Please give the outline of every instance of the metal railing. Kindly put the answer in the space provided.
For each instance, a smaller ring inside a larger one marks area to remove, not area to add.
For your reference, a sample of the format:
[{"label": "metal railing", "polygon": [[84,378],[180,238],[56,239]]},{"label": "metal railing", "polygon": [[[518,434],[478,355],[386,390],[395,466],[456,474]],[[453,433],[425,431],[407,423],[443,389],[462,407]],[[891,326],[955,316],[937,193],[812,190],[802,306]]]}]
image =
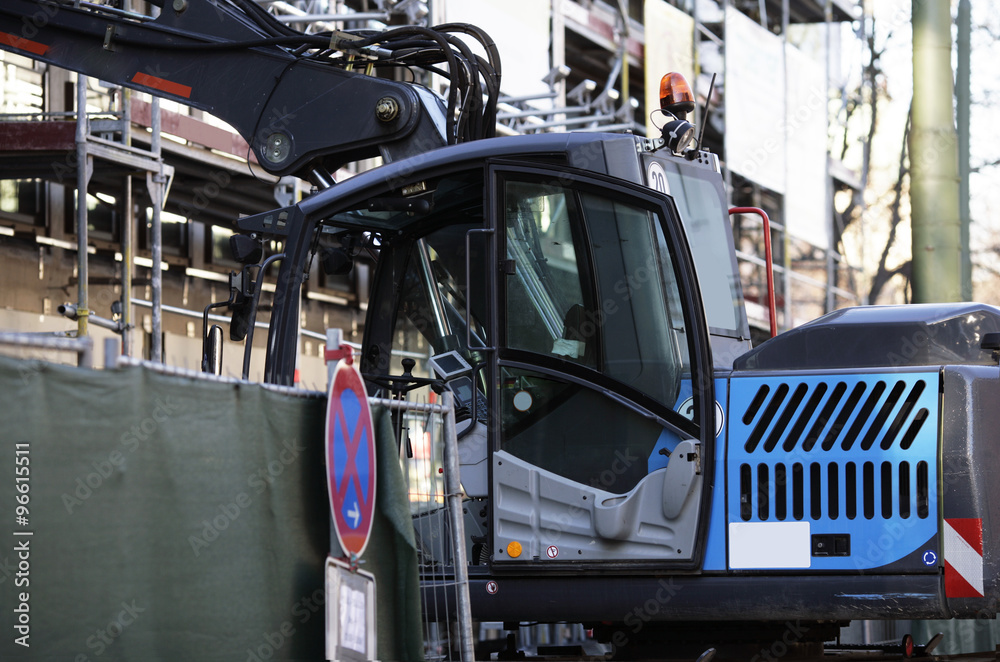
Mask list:
[{"label": "metal railing", "polygon": [[73,352],[78,355],[78,366],[89,368],[93,366],[93,339],[89,337],[78,338],[57,336],[35,333],[7,332],[0,332],[0,345],[14,347]]},{"label": "metal railing", "polygon": [[[468,566],[453,396],[446,390],[439,403],[423,403],[406,400],[370,398],[370,404],[384,406],[397,413],[397,436],[400,446],[400,459],[409,496],[418,549],[418,565],[421,587],[433,587],[435,594],[443,591],[452,593],[442,606],[428,598],[428,591],[421,591],[424,625],[424,654],[426,660],[453,659],[472,662],[475,658],[468,576]],[[451,604],[456,606],[456,613],[451,613]]]}]

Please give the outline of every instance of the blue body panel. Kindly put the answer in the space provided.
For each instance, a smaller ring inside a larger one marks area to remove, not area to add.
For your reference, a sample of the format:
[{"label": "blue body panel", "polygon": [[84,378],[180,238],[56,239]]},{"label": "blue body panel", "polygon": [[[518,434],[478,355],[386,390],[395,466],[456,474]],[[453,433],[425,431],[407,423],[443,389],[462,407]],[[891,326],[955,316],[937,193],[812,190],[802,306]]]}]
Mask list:
[{"label": "blue body panel", "polygon": [[[935,370],[861,372],[833,371],[829,374],[734,373],[729,380],[727,423],[726,481],[727,523],[782,522],[808,522],[813,547],[808,570],[853,571],[881,568],[896,571],[939,571],[941,554],[938,543],[938,477],[939,373]],[[822,535],[849,536],[848,549],[831,556],[816,548]],[[717,535],[710,547],[717,553]]]},{"label": "blue body panel", "polygon": [[[727,570],[726,555],[726,491],[725,487],[726,453],[726,442],[729,425],[728,415],[723,415],[721,423],[716,421],[717,429],[722,427],[715,438],[713,490],[710,511],[710,517],[703,566],[703,571],[723,571]],[[728,396],[728,378],[717,378],[714,385],[716,398],[721,407],[716,410],[716,416],[728,410],[727,402]]]}]

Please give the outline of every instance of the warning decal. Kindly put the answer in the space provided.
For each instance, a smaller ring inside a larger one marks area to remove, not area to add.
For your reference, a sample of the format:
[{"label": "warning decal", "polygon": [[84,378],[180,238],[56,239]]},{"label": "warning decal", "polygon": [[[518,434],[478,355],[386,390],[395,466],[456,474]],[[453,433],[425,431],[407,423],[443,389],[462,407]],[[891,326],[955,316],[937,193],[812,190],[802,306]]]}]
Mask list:
[{"label": "warning decal", "polygon": [[982,520],[974,518],[945,519],[944,534],[945,589],[947,598],[969,598],[984,597],[983,566]]}]

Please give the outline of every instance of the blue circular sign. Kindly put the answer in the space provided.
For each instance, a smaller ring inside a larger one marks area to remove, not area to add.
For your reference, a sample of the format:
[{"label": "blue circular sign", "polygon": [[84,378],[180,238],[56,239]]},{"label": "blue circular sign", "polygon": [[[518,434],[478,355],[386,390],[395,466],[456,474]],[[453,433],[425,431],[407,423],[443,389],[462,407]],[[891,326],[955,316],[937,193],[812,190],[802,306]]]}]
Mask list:
[{"label": "blue circular sign", "polygon": [[341,547],[345,554],[361,555],[367,545],[373,521],[376,489],[376,468],[373,424],[362,377],[355,367],[342,360],[337,367],[328,392],[326,443],[327,458],[327,483],[334,526]]}]

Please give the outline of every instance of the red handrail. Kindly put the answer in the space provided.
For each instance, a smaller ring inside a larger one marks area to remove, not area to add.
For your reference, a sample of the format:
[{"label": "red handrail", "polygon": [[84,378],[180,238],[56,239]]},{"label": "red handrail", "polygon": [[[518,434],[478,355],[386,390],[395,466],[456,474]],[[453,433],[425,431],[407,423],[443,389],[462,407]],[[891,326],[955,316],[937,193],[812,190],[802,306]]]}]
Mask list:
[{"label": "red handrail", "polygon": [[762,218],[764,231],[764,239],[766,270],[767,292],[770,323],[770,331],[772,339],[777,335],[776,308],[773,275],[773,266],[769,219],[765,211],[759,208],[751,207],[735,207],[728,210],[730,215],[736,214],[751,213],[757,214]]}]

